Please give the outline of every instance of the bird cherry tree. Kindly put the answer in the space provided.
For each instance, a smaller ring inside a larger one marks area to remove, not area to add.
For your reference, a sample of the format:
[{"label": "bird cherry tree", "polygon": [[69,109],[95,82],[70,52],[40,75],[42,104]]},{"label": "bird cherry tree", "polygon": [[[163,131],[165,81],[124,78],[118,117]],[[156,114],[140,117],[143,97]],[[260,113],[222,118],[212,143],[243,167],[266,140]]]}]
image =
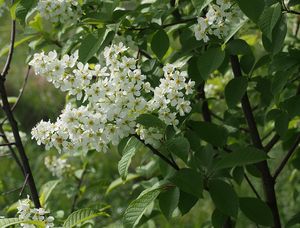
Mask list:
[{"label": "bird cherry tree", "polygon": [[[141,0],[112,1],[108,0],[21,0],[9,2],[0,1],[10,9],[12,23],[10,44],[7,50],[7,60],[1,74],[0,87],[4,116],[1,126],[3,147],[7,147],[17,163],[24,177],[24,185],[29,187],[29,197],[19,201],[17,217],[0,219],[1,228],[16,225],[23,227],[73,227],[100,216],[105,220],[108,215],[100,205],[94,205],[91,198],[84,203],[90,208],[77,206],[80,193],[74,195],[70,217],[57,220],[47,202],[50,193],[72,168],[67,159],[79,158],[84,161],[79,177],[78,187],[79,191],[90,164],[102,162],[93,158],[94,154],[103,153],[107,156],[115,151],[119,152],[119,162],[114,164],[121,177],[107,186],[107,194],[124,183],[132,187],[133,199],[121,213],[123,227],[144,226],[151,223],[159,224],[155,217],[162,215],[169,220],[191,213],[192,208],[200,201],[210,199],[208,226],[219,227],[264,226],[271,227],[292,226],[300,222],[300,212],[295,202],[295,215],[283,211],[286,200],[282,194],[285,185],[293,186],[300,179],[299,172],[300,155],[297,150],[300,139],[299,125],[300,105],[299,58],[299,2],[295,0],[284,1],[278,0]],[[11,106],[8,99],[5,83],[14,54],[14,48],[24,42],[29,42],[28,69],[33,69],[37,78],[42,77],[67,96],[64,109],[58,112],[56,120],[43,119],[32,129],[31,136],[42,149],[55,151],[56,155],[45,159],[45,165],[60,180],[46,183],[39,192],[20,136],[20,132],[13,111],[18,102]],[[16,42],[16,26],[20,26],[25,38]],[[294,200],[299,203],[298,189],[290,187]],[[9,140],[3,124],[9,124],[12,133]],[[93,227],[101,227],[100,223],[95,222]]]}]

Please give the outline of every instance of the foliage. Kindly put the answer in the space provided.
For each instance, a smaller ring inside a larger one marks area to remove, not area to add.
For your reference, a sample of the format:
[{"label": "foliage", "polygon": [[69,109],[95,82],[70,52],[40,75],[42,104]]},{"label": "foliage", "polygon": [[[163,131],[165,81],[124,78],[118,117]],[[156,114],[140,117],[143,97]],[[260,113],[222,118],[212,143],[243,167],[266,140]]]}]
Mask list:
[{"label": "foliage", "polygon": [[[54,217],[55,226],[70,227],[212,227],[248,227],[256,225],[271,227],[293,227],[300,224],[299,208],[300,194],[300,155],[298,147],[300,139],[299,23],[300,5],[298,1],[260,0],[251,1],[239,0],[226,1],[220,0],[142,0],[77,0],[50,1],[46,0],[20,0],[13,3],[0,0],[0,16],[3,8],[0,42],[0,63],[4,65],[11,48],[9,37],[9,21],[15,18],[17,25],[17,37],[14,43],[15,51],[7,78],[8,103],[18,105],[14,113],[22,130],[27,133],[26,150],[38,189],[41,206]],[[12,150],[6,147],[1,151],[0,212],[5,218],[0,219],[0,227],[19,226],[29,223],[39,227],[47,227],[45,218],[19,217],[25,209],[20,209],[19,195],[32,194],[31,188],[22,189],[24,179],[13,159],[7,159]],[[43,77],[30,76],[20,103],[17,99],[22,82],[19,75],[23,75],[20,62],[25,66],[30,64],[35,72]],[[2,136],[1,144],[14,140],[13,129],[6,120],[5,115],[1,113],[1,135],[11,136],[8,141]],[[41,146],[30,140],[30,129],[43,119],[31,133]],[[66,118],[72,118],[74,124],[63,126]],[[99,85],[100,90],[92,90],[94,85]],[[118,99],[124,99],[121,105],[116,104]],[[18,191],[8,191],[19,186]],[[76,137],[69,136],[76,130]],[[43,217],[44,211],[36,213]],[[138,75],[138,79],[132,79],[133,75]]]}]

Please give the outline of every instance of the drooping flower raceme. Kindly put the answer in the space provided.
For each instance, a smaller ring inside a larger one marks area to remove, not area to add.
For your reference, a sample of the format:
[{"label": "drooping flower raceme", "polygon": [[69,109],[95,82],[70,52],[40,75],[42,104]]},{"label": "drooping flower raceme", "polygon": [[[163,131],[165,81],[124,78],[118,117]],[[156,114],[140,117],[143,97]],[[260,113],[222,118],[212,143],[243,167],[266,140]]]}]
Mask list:
[{"label": "drooping flower raceme", "polygon": [[205,17],[198,17],[198,23],[194,27],[195,36],[197,40],[202,40],[206,43],[210,40],[209,36],[215,36],[222,39],[228,35],[231,26],[239,22],[243,18],[243,14],[239,7],[235,5],[229,0],[216,0],[216,4],[210,4],[206,13]]},{"label": "drooping flower raceme", "polygon": [[[38,144],[45,144],[47,148],[54,147],[60,151],[69,152],[76,150],[86,151],[93,149],[106,152],[109,144],[117,145],[121,139],[135,133],[139,134],[155,146],[160,146],[157,142],[162,138],[163,134],[154,129],[147,129],[136,123],[137,116],[147,113],[156,113],[161,120],[167,125],[178,126],[177,116],[183,116],[191,111],[191,103],[184,98],[193,93],[194,81],[187,81],[187,73],[179,70],[177,66],[169,64],[163,68],[164,76],[160,81],[160,85],[154,89],[146,80],[146,76],[142,74],[136,58],[129,57],[127,49],[122,43],[106,47],[103,54],[105,59],[105,66],[84,64],[78,61],[78,55],[76,51],[73,55],[66,55],[59,59],[56,52],[35,54],[33,59],[30,63],[34,68],[36,73],[44,76],[57,87],[75,97],[81,102],[80,107],[69,102],[55,123],[41,121],[32,131],[32,136],[36,139]],[[148,137],[154,139],[149,141]]]},{"label": "drooping flower raceme", "polygon": [[48,20],[53,23],[61,22],[62,23],[71,23],[75,21],[79,14],[80,10],[80,5],[79,5],[77,0],[54,0],[56,1],[50,0],[39,0],[37,6],[37,10],[39,11],[41,16],[47,20]]},{"label": "drooping flower raceme", "polygon": [[45,165],[52,174],[54,176],[59,177],[59,178],[63,176],[63,174],[68,170],[66,169],[70,168],[70,164],[68,164],[68,160],[65,158],[54,156],[47,156],[46,158],[45,156],[44,163]]},{"label": "drooping flower raceme", "polygon": [[[47,211],[43,208],[31,208],[29,196],[27,196],[27,199],[21,200],[19,200],[19,204],[17,208],[18,210],[17,214],[20,219],[25,220],[43,221],[45,225],[45,228],[49,228],[54,227],[53,220],[54,222],[54,217],[52,216],[48,216],[49,212]],[[29,224],[21,223],[21,227],[26,228],[35,228],[36,226],[32,224]]]}]

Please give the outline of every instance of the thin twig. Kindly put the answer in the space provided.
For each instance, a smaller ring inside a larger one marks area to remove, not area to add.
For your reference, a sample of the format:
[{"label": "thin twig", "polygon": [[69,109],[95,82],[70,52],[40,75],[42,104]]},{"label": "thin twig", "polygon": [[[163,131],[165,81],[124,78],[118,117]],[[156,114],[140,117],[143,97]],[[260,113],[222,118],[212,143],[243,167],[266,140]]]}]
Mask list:
[{"label": "thin twig", "polygon": [[264,148],[264,151],[267,153],[273,148],[280,139],[280,136],[277,134],[275,134],[269,142]]},{"label": "thin twig", "polygon": [[[12,146],[10,144],[8,147],[10,151],[13,158],[19,167],[22,173],[24,174],[24,171],[23,166],[19,158],[15,152]],[[2,135],[2,137],[5,143],[9,143],[9,141],[1,124],[0,127],[0,131]]]},{"label": "thin twig", "polygon": [[259,194],[255,188],[249,177],[248,177],[246,173],[245,172],[244,176],[247,182],[254,193],[258,199],[262,199],[261,198]]},{"label": "thin twig", "polygon": [[17,188],[1,193],[1,195],[7,195],[20,190],[21,188],[22,190],[22,186]]},{"label": "thin twig", "polygon": [[152,153],[159,157],[169,165],[175,169],[175,170],[179,170],[180,169],[176,163],[168,159],[166,156],[159,152],[159,151],[149,144],[146,144],[138,135],[134,134],[133,136],[135,137],[140,141],[147,147],[151,150]]},{"label": "thin twig", "polygon": [[28,66],[26,75],[25,76],[23,84],[20,90],[20,92],[15,103],[14,104],[11,109],[12,113],[14,111],[20,101],[25,89],[27,83],[31,68],[32,67]]},{"label": "thin twig", "polygon": [[22,188],[19,194],[19,197],[21,197],[25,188],[26,187],[29,176],[28,174],[27,174],[24,181]]},{"label": "thin twig", "polygon": [[13,142],[8,142],[10,143],[6,143],[0,144],[0,147],[11,146],[15,145],[17,143]]},{"label": "thin twig", "polygon": [[294,143],[285,156],[281,162],[278,167],[275,171],[273,177],[275,181],[276,179],[282,171],[286,165],[288,161],[293,154],[296,149],[298,146],[300,142],[300,134],[299,134],[296,139]]},{"label": "thin twig", "polygon": [[7,74],[9,70],[13,55],[14,49],[15,38],[16,30],[16,21],[14,20],[12,20],[11,29],[10,44],[8,56],[6,60],[6,62],[1,74],[1,78],[2,76],[4,79]]}]

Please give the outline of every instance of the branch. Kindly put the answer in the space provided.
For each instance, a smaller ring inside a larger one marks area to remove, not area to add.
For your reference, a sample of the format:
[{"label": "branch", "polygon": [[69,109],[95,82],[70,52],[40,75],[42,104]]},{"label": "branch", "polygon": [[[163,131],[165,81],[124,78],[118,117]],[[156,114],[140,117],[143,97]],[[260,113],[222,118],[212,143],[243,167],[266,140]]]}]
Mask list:
[{"label": "branch", "polygon": [[0,144],[0,147],[11,146],[16,145],[16,143],[14,142],[10,142],[6,143]]},{"label": "branch", "polygon": [[14,51],[15,36],[16,32],[16,21],[14,20],[12,20],[11,28],[10,45],[8,56],[6,60],[6,62],[1,74],[1,77],[5,78],[9,70],[13,55]]},{"label": "branch", "polygon": [[19,132],[18,125],[14,117],[9,104],[5,87],[4,83],[5,81],[5,77],[2,77],[0,81],[0,92],[4,111],[11,126],[14,137],[16,143],[16,147],[19,153],[22,163],[22,165],[25,177],[28,175],[28,184],[31,194],[32,199],[36,208],[40,208],[41,206],[39,199],[38,193],[32,173],[29,163],[28,158],[25,152]]},{"label": "branch", "polygon": [[264,148],[264,151],[267,153],[273,148],[280,139],[280,136],[277,134],[275,134],[269,142]]},{"label": "branch", "polygon": [[282,171],[287,163],[290,157],[291,157],[298,146],[300,142],[300,134],[299,134],[296,139],[296,140],[283,159],[276,170],[273,176],[274,180],[276,180],[276,179]]},{"label": "branch", "polygon": [[255,188],[249,177],[248,177],[246,173],[245,172],[244,176],[247,182],[254,193],[258,199],[262,199],[261,198],[259,194]]},{"label": "branch", "polygon": [[20,101],[25,89],[27,83],[31,68],[32,67],[28,66],[26,75],[25,76],[23,84],[20,90],[20,92],[18,96],[16,101],[12,107],[11,110],[13,112],[17,106],[19,102]]},{"label": "branch", "polygon": [[169,160],[166,156],[159,152],[159,151],[149,144],[146,144],[138,135],[134,134],[133,136],[135,137],[147,147],[151,150],[151,152],[160,158],[165,162],[176,170],[180,170],[180,169],[176,163],[171,160]]},{"label": "branch", "polygon": [[[281,225],[277,202],[274,186],[275,184],[273,177],[271,175],[270,170],[266,161],[264,161],[257,164],[257,166],[261,174],[266,200],[270,208],[271,208],[274,220],[274,227],[278,228],[282,226]],[[247,93],[246,91],[241,101],[242,107],[248,126],[253,145],[260,150],[264,149],[262,145],[261,138],[260,138],[256,123],[251,107]],[[239,77],[243,77],[242,74],[239,61],[237,55],[230,55],[230,59],[233,72],[235,78]]]},{"label": "branch", "polygon": [[[22,163],[21,162],[19,159],[19,158],[15,152],[11,145],[8,146],[8,147],[10,151],[12,156],[16,162],[23,174],[25,175]],[[0,125],[0,131],[2,135],[1,135],[5,143],[9,143],[9,141],[6,135],[2,125]]]}]

